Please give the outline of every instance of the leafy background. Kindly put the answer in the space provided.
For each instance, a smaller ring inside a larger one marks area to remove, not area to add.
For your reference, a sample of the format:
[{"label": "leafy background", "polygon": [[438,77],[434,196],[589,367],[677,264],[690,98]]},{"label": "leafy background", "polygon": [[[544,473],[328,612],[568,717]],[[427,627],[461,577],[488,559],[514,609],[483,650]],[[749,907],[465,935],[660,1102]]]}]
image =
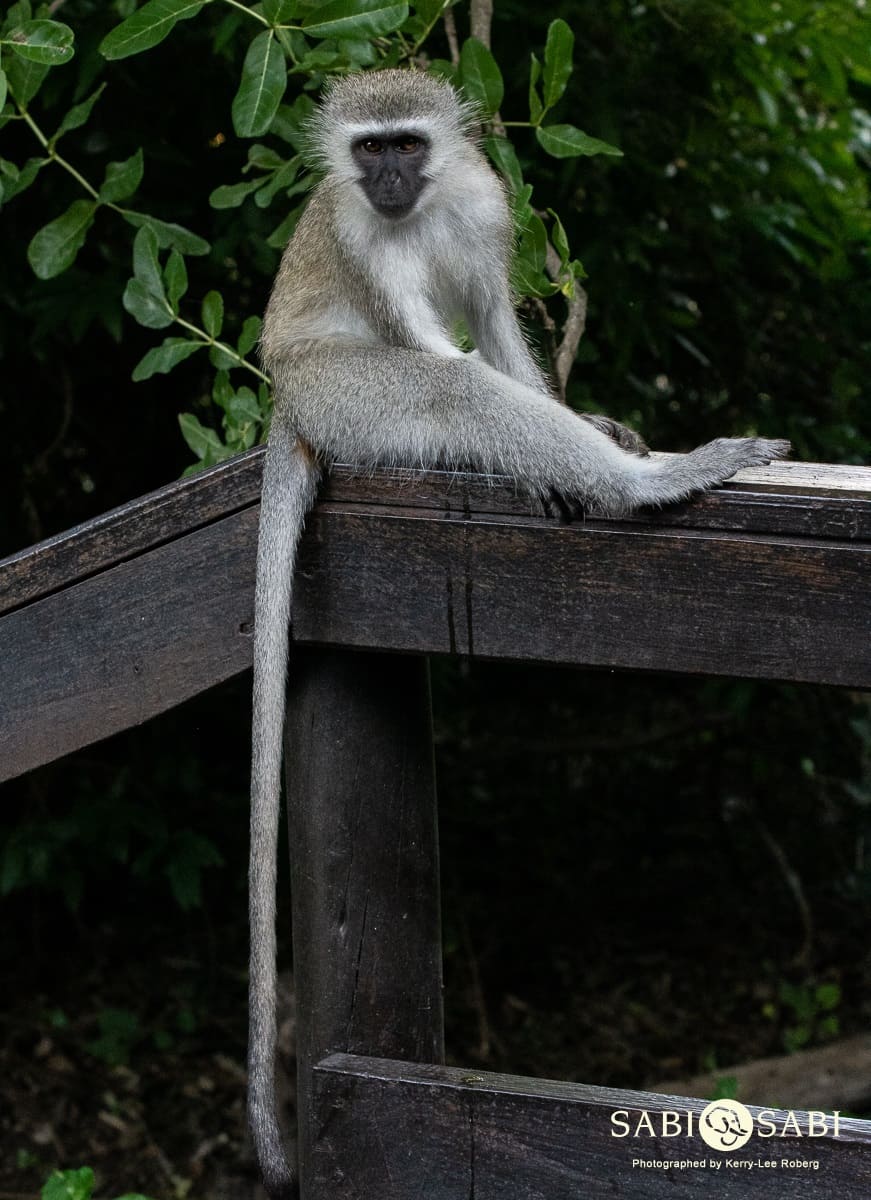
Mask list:
[{"label": "leafy background", "polygon": [[[525,323],[574,407],[601,410],[637,426],[653,446],[680,450],[719,433],[789,435],[802,459],[862,463],[869,452],[869,214],[871,39],[863,0],[664,0],[657,4],[581,0],[536,7],[500,0],[490,31],[473,7],[335,0],[57,2],[6,6],[0,31],[0,223],[0,372],[2,545],[10,552],[257,441],[268,423],[269,395],[255,358],[258,321],[282,247],[306,198],[301,123],[328,74],[411,60],[458,79],[483,107],[487,147],[513,194],[519,238],[514,274]],[[443,835],[449,1039],[455,1061],[633,1087],[867,1028],[871,723],[866,697],[814,688],[437,663],[435,689]],[[94,1163],[102,1193],[233,1194],[252,1176],[243,1141],[247,680],[202,697],[167,717],[6,785],[0,838],[4,987],[0,1189],[30,1193],[52,1167]]]}]

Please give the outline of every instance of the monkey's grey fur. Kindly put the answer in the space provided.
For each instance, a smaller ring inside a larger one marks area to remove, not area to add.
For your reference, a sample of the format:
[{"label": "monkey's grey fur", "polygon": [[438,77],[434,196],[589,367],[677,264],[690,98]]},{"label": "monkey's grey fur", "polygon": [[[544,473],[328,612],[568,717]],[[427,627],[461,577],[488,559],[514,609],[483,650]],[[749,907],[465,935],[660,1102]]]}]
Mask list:
[{"label": "monkey's grey fur", "polygon": [[[275,404],[263,485],[256,588],[250,898],[251,938],[249,1079],[249,1120],[267,1191],[276,1200],[294,1195],[295,1183],[284,1152],[274,1106],[275,1026],[275,875],[284,697],[293,564],[304,517],[314,499],[321,461],[418,467],[464,467],[511,476],[527,492],[550,501],[566,516],[581,506],[606,515],[676,501],[729,478],[741,467],[763,464],[788,452],[788,443],[755,438],[720,439],[663,462],[629,452],[594,424],[556,402],[519,329],[507,280],[513,227],[503,188],[475,142],[473,111],[442,80],[409,71],[390,70],[351,76],[333,85],[312,124],[314,154],[326,171],[286,249],[265,315],[261,350],[274,384]],[[421,186],[411,209],[403,216],[386,215],[367,200],[354,152],[378,152],[379,141],[416,153]],[[477,350],[464,354],[450,338],[451,325],[463,316]]]}]

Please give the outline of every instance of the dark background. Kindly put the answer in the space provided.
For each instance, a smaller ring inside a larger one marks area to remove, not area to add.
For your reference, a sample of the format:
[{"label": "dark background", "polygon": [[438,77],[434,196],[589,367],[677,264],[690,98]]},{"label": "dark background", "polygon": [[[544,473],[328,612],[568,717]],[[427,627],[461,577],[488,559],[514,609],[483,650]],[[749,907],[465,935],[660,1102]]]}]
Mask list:
[{"label": "dark background", "polygon": [[[433,667],[442,832],[449,1046],[452,1062],[632,1087],[824,1041],[868,1027],[871,792],[871,714],[866,696],[812,687],[435,662]],[[685,449],[715,434],[790,436],[799,459],[863,463],[869,451],[869,229],[866,179],[871,148],[871,39],[854,4],[786,2],[632,4],[581,0],[538,7],[499,3],[492,44],[508,86],[502,116],[524,118],[529,48],[543,46],[548,22],[562,15],[576,31],[575,72],[557,116],[622,147],[624,159],[547,159],[523,129],[513,139],[539,205],[556,208],[588,273],[589,321],[568,392],[572,405],[599,408],[638,427],[655,448]],[[5,785],[0,830],[4,1054],[0,1077],[0,1191],[31,1194],[54,1166],[95,1165],[103,1195],[130,1189],[160,1196],[221,1193],[222,1181],[248,1169],[243,1143],[249,679],[241,678],[158,720]],[[104,212],[74,267],[52,281],[35,280],[24,253],[34,233],[79,196],[73,179],[50,167],[32,189],[3,208],[0,268],[0,551],[11,552],[176,478],[192,460],[175,420],[186,409],[215,424],[209,374],[197,360],[137,385],[130,370],[161,335],[137,326],[118,303],[130,270],[131,228]],[[106,66],[95,46],[130,5],[69,0],[58,15],[77,30],[75,64],[53,72],[33,106],[49,125],[103,77],[111,83],[87,127],[67,136],[63,153],[89,177],[144,146],[146,171],[138,206],[208,236],[213,253],[188,262],[194,299],[220,287],[231,324],[262,310],[278,255],[264,241],[282,217],[281,203],[216,212],[207,203],[212,188],[239,179],[248,146],[233,135],[228,113],[243,52],[209,9],[150,53]],[[38,148],[15,121],[0,128],[0,156],[20,163]],[[448,54],[438,30],[430,53]]]}]

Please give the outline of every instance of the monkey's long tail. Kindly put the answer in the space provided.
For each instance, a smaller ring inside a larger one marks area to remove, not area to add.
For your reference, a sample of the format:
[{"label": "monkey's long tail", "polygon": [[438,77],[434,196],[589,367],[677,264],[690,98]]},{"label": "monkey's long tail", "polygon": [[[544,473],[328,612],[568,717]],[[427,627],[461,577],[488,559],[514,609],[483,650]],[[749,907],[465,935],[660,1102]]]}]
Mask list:
[{"label": "monkey's long tail", "polygon": [[276,868],[285,695],[293,573],[296,552],[305,517],[314,500],[320,473],[314,453],[276,416],[271,432],[265,460],[258,545],[255,602],[254,670],[249,888],[250,950],[249,997],[248,1116],[255,1152],[271,1200],[292,1200],[297,1194],[296,1178],[287,1158],[277,1116],[275,1095],[276,1027]]}]

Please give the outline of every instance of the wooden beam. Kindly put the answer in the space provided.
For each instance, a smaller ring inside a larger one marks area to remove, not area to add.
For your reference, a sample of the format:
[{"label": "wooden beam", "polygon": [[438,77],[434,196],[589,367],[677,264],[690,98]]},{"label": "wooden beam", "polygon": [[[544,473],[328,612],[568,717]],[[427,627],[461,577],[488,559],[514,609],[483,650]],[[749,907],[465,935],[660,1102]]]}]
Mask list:
[{"label": "wooden beam", "polygon": [[[146,551],[259,502],[264,448],[257,447],[210,469],[175,482],[0,561],[0,615]],[[658,527],[713,529],[871,541],[871,468],[787,462],[741,472],[720,489],[659,512],[635,515],[631,523],[652,524]],[[432,510],[445,516],[498,515],[529,517],[534,507],[501,478],[466,473],[377,471],[360,476],[351,467],[337,466],[321,489],[321,502]]]},{"label": "wooden beam", "polygon": [[[723,1151],[707,1146],[697,1131],[705,1101],[336,1054],[316,1066],[316,1140],[312,1157],[317,1194],[341,1200],[377,1197],[381,1200],[619,1200],[665,1200],[740,1196],[744,1200],[866,1200],[871,1191],[871,1122],[840,1118],[837,1138],[829,1115],[825,1137],[780,1137],[787,1113],[751,1107],[755,1132],[741,1149]],[[797,1113],[789,1129],[808,1130],[807,1114]],[[662,1113],[677,1114],[666,1125],[676,1136],[663,1135]],[[760,1136],[771,1127],[758,1120],[760,1113],[773,1123],[776,1136]],[[634,1137],[642,1113],[647,1113],[647,1125]]]},{"label": "wooden beam", "polygon": [[322,1195],[311,1175],[313,1065],[336,1050],[443,1062],[442,969],[439,891],[439,862],[428,672],[425,659],[298,647],[294,654],[289,685],[285,751],[287,769],[293,941],[296,990],[300,1175],[303,1200]]},{"label": "wooden beam", "polygon": [[0,620],[0,780],[10,778],[155,716],[249,667],[252,654],[254,556],[258,509],[253,508],[177,539],[16,610]]},{"label": "wooden beam", "polygon": [[[816,468],[786,463],[689,503],[627,521],[589,521],[564,528],[538,515],[502,481],[473,476],[382,474],[360,478],[338,469],[311,519],[301,549],[294,614],[296,640],[332,645],[629,669],[660,670],[871,686],[871,468]],[[254,554],[261,451],[179,483],[0,563],[0,779],[6,779],[162,712],[250,666]]]}]

